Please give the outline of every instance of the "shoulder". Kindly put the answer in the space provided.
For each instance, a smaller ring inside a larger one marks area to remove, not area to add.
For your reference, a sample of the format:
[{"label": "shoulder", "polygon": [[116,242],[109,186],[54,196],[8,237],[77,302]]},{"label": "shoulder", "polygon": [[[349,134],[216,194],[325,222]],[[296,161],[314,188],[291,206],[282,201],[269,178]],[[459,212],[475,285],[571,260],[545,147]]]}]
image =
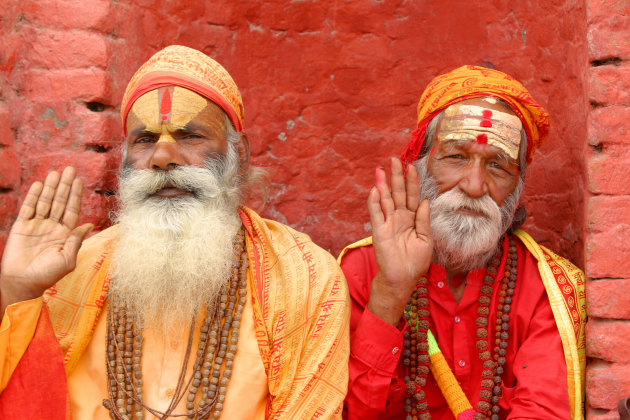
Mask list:
[{"label": "shoulder", "polygon": [[529,234],[521,230],[513,232],[525,247],[530,255],[534,257],[538,262],[541,276],[550,273],[544,273],[548,267],[554,275],[564,274],[575,280],[579,279],[584,280],[584,275],[583,271],[570,261],[547,248],[537,243]]},{"label": "shoulder", "polygon": [[347,281],[350,294],[355,301],[362,303],[368,303],[372,281],[378,270],[373,245],[370,237],[361,240],[349,245],[343,250],[338,259]]},{"label": "shoulder", "polygon": [[308,235],[298,231],[282,223],[260,217],[256,212],[246,208],[242,208],[240,214],[247,231],[250,253],[250,258],[254,259],[255,269],[264,282],[274,282],[274,287],[288,283],[299,283],[308,285],[308,290],[318,289],[323,290],[332,287],[341,287],[345,290],[345,284],[342,273],[336,261],[331,254],[314,243]]},{"label": "shoulder", "polygon": [[118,225],[114,225],[106,229],[95,234],[84,241],[80,249],[78,256],[79,259],[84,258],[88,258],[95,254],[101,254],[106,250],[112,247],[117,236],[118,230]]}]

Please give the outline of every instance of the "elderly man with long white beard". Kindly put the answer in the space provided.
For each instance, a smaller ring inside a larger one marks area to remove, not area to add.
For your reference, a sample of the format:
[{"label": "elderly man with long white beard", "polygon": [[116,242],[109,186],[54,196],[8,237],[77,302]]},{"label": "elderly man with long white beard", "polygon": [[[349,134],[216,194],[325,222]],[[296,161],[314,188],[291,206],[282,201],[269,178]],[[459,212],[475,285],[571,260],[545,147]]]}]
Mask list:
[{"label": "elderly man with long white beard", "polygon": [[390,191],[383,168],[376,171],[376,183],[367,200],[374,236],[350,245],[341,256],[341,265],[347,279],[352,300],[350,378],[345,417],[352,419],[539,419],[577,419],[583,417],[584,330],[585,314],[583,273],[572,264],[543,247],[518,228],[524,222],[524,209],[517,210],[527,166],[548,129],[548,116],[519,82],[499,71],[467,65],[434,79],[424,91],[418,106],[418,128],[403,155],[404,167],[397,158],[391,161]]},{"label": "elderly man with long white beard", "polygon": [[120,206],[114,226],[83,242],[92,225],[78,223],[82,184],[72,168],[50,173],[43,184],[37,181],[30,188],[6,244],[0,280],[2,323],[0,330],[0,418],[18,419],[140,419],[145,417],[203,419],[256,419],[339,418],[347,384],[349,302],[343,275],[333,258],[303,235],[286,226],[262,218],[241,204],[242,190],[255,181],[257,170],[249,166],[249,142],[242,132],[243,110],[239,91],[224,67],[197,50],[173,45],[157,53],[136,72],[128,86],[120,109],[126,137],[119,186]]}]

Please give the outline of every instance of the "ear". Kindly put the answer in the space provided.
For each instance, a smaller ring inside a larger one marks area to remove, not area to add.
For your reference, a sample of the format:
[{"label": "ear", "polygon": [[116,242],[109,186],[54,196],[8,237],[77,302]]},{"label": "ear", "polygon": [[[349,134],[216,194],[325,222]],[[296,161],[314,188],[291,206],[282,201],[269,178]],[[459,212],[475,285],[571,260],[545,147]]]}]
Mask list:
[{"label": "ear", "polygon": [[241,133],[241,138],[237,145],[236,144],[239,157],[240,170],[243,174],[249,169],[250,163],[250,144],[247,136],[245,133]]}]

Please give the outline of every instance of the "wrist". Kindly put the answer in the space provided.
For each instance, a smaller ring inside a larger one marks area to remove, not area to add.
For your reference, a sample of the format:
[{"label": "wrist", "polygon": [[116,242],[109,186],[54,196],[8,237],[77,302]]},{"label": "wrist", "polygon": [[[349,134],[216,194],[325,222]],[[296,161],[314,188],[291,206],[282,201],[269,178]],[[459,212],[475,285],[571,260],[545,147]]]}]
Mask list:
[{"label": "wrist", "polygon": [[378,273],[372,283],[370,297],[368,304],[368,309],[375,315],[392,325],[396,327],[399,323],[405,308],[414,289],[408,290],[403,290],[384,284]]},{"label": "wrist", "polygon": [[20,280],[6,277],[0,276],[0,299],[2,308],[14,303],[20,302],[37,298],[43,295],[45,289],[41,290],[37,288],[35,289],[29,287],[23,284]]}]

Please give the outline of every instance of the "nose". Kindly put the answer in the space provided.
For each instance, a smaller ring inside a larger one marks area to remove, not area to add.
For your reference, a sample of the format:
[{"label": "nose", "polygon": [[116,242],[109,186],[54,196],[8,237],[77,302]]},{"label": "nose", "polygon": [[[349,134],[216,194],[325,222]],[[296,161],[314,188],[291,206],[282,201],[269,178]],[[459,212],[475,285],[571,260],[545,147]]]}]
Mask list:
[{"label": "nose", "polygon": [[149,164],[149,168],[155,169],[168,170],[173,169],[184,164],[183,158],[180,152],[179,145],[175,142],[164,142],[158,141],[155,145]]},{"label": "nose", "polygon": [[472,198],[478,198],[483,196],[489,192],[488,179],[482,164],[477,159],[469,164],[465,169],[465,173],[459,183],[459,188]]}]

